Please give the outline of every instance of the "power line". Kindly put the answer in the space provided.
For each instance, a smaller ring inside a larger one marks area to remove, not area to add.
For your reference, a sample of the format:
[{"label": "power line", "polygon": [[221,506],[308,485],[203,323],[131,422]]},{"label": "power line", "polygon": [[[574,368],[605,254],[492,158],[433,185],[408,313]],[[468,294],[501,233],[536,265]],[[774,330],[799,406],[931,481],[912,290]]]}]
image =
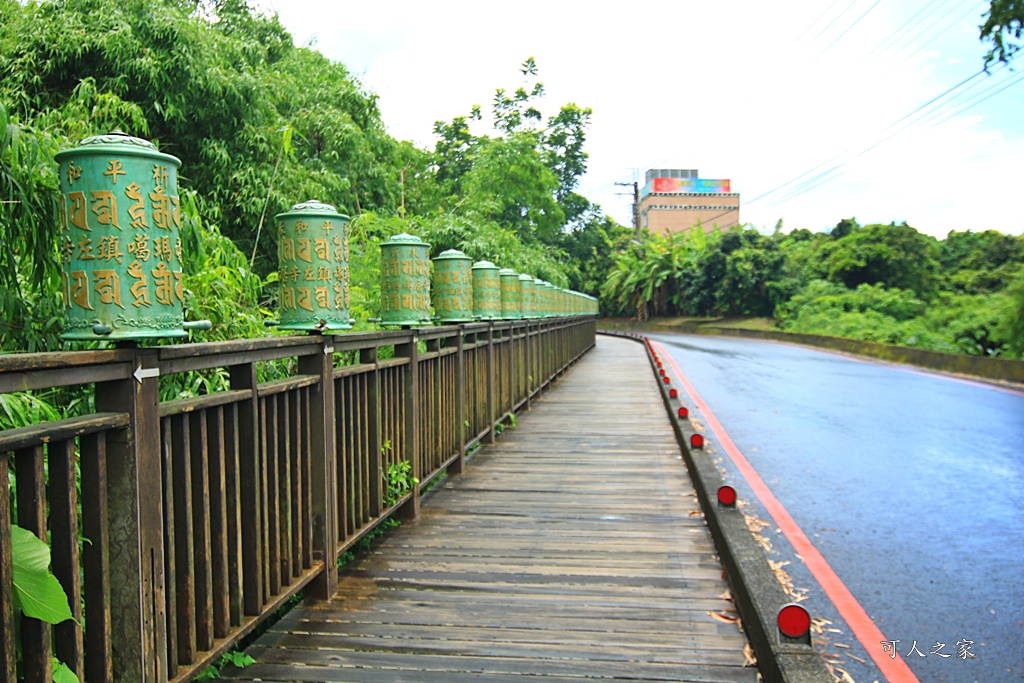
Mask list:
[{"label": "power line", "polygon": [[989,91],[984,91],[975,96],[974,102],[968,101],[970,103],[953,112],[948,113],[946,116],[932,124],[929,128],[929,130],[960,114],[1000,93],[1024,80],[1024,72],[1011,82],[1006,83],[1006,80],[1011,80],[1012,77],[1004,80],[1004,84],[997,90],[984,97],[980,97]]},{"label": "power line", "polygon": [[928,4],[913,17],[911,21],[905,23],[895,35],[883,42],[887,44],[883,47],[877,48],[873,55],[876,59],[892,56],[892,50],[900,51],[910,40],[909,36],[915,32],[927,21],[947,6],[950,1],[956,3],[961,0],[941,0],[937,5],[933,2]]},{"label": "power line", "polygon": [[849,5],[816,35],[810,42],[811,44],[815,41],[833,25],[840,18],[860,0],[853,0],[850,5]]},{"label": "power line", "polygon": [[[907,124],[868,148],[847,160],[831,168],[808,179],[804,179],[812,173],[847,154],[850,150],[845,150],[805,172],[747,202],[747,206],[789,187],[785,195],[787,200],[794,191],[797,197],[803,188],[808,188],[823,177],[830,174],[909,127],[921,122],[920,120],[911,120]],[[930,106],[963,87],[986,72],[982,69],[920,105],[882,130],[883,134],[916,115]],[[938,105],[935,110],[947,105],[962,93],[957,93],[949,101]],[[935,112],[934,111],[925,113],[925,117]],[[1008,64],[999,67],[1005,68]]]},{"label": "power line", "polygon": [[[994,85],[976,96],[964,106],[931,125],[929,130],[951,118],[962,113],[1019,83],[1024,81],[1024,73],[1015,78],[1009,77],[999,84]],[[873,144],[828,172],[818,175],[825,176],[832,171],[844,167],[853,161],[868,153],[913,125],[923,123],[937,112],[939,108],[937,108],[917,121],[912,121],[905,126]],[[782,199],[774,202],[769,206],[774,206],[802,195],[837,177],[841,176],[845,171],[836,175],[821,178],[820,182],[810,184],[814,179],[803,184],[804,188],[795,188]]]},{"label": "power line", "polygon": [[[899,34],[908,26],[923,12],[929,7],[930,7],[940,0],[930,0],[925,4],[919,10],[898,28],[881,42],[870,54],[875,54],[884,49],[889,42]],[[943,3],[949,0],[942,0]]]},{"label": "power line", "polygon": [[[892,58],[894,59],[903,53],[908,46],[913,47],[914,42],[923,38],[937,25],[943,21],[963,3],[957,3],[952,6],[941,17],[930,24],[923,30],[907,40],[906,43],[892,54]],[[910,59],[920,48],[914,50],[897,66],[901,65]]]},{"label": "power line", "polygon": [[799,43],[804,36],[825,16],[841,1],[839,0],[833,0],[832,4],[823,12],[809,25],[804,30],[793,43]]},{"label": "power line", "polygon": [[[916,49],[918,53],[922,51],[937,39],[954,27],[959,25],[965,18],[988,3],[984,1],[975,4],[970,7],[967,12],[956,19],[948,26],[934,35],[927,41]],[[909,60],[913,55],[913,53],[905,59],[899,66]]]},{"label": "power line", "polygon": [[837,37],[819,54],[819,58],[822,56],[851,30],[873,10],[883,0],[876,0],[876,2]]}]

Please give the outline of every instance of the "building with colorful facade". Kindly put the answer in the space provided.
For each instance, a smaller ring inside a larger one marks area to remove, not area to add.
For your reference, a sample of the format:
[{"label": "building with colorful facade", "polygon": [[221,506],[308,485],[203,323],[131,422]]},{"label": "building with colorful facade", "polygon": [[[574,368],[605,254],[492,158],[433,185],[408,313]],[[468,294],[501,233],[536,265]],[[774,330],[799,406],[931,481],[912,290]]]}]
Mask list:
[{"label": "building with colorful facade", "polygon": [[740,223],[740,195],[731,191],[730,179],[700,179],[697,169],[651,169],[646,172],[644,188],[639,192],[639,199],[636,209],[639,226],[646,228],[651,232],[665,234],[694,229],[699,225],[705,232],[709,232],[716,227],[725,230]]}]

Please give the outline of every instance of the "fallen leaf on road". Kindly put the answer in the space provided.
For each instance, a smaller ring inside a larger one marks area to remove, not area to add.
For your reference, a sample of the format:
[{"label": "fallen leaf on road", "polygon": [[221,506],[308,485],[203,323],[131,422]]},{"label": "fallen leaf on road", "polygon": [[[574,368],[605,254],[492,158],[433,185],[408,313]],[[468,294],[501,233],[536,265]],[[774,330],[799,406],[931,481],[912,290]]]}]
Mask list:
[{"label": "fallen leaf on road", "polygon": [[707,611],[707,614],[714,619],[724,623],[734,624],[740,619],[737,617],[728,615],[715,612]]}]

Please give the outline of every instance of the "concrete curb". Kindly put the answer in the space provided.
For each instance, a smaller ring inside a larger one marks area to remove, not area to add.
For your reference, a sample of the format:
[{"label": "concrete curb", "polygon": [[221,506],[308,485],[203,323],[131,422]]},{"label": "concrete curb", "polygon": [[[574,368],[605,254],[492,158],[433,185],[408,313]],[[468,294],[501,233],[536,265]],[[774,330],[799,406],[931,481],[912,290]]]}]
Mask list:
[{"label": "concrete curb", "polygon": [[630,339],[643,344],[656,379],[685,462],[691,476],[710,531],[724,567],[736,605],[757,660],[763,680],[772,683],[833,683],[834,679],[827,669],[823,657],[807,642],[788,638],[780,632],[776,620],[779,610],[793,601],[783,590],[769,564],[766,556],[747,527],[741,511],[736,507],[728,507],[718,503],[718,490],[725,482],[709,456],[701,449],[690,447],[690,439],[696,433],[688,418],[679,419],[678,408],[684,405],[679,399],[670,397],[671,385],[665,383],[660,375],[647,337],[639,333],[599,331],[600,334]]}]

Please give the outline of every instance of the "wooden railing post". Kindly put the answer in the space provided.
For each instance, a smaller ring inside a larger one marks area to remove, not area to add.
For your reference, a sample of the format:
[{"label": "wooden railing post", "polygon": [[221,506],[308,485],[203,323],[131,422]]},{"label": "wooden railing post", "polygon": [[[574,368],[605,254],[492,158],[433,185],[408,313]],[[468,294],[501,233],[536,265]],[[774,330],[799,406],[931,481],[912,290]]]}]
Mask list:
[{"label": "wooden railing post", "polygon": [[456,445],[458,449],[458,456],[449,467],[449,474],[460,474],[464,471],[465,457],[466,429],[465,386],[466,382],[465,359],[465,348],[464,333],[460,325],[456,334],[456,343],[457,351],[455,355],[455,431]]},{"label": "wooden railing post", "polygon": [[508,388],[508,406],[510,411],[514,412],[515,406],[517,401],[516,390],[517,378],[516,373],[517,365],[516,361],[515,330],[512,322],[507,322],[507,343],[506,356],[508,359],[508,364],[504,371],[507,376]]},{"label": "wooden railing post", "polygon": [[[418,337],[415,332],[411,332],[411,339],[408,343],[395,345],[395,357],[406,357],[410,361],[405,365],[404,386],[405,419],[404,424],[406,452],[403,457],[411,462],[413,475],[417,480],[421,479],[419,420],[420,422],[418,399],[419,374],[418,361],[419,356]],[[423,481],[412,488],[412,494],[397,513],[400,519],[414,519],[419,516],[420,502],[420,491]]]},{"label": "wooden railing post", "polygon": [[333,366],[333,339],[325,336],[322,340],[322,353],[299,357],[299,374],[318,376],[319,382],[310,389],[310,462],[312,487],[310,492],[312,535],[314,560],[323,560],[324,570],[309,584],[309,597],[315,600],[329,601],[337,590],[338,504],[338,480],[336,474],[335,405]]},{"label": "wooden railing post", "polygon": [[96,384],[96,408],[98,412],[121,412],[129,414],[129,428],[111,433],[107,453],[110,584],[111,613],[115,615],[112,626],[113,669],[118,680],[162,683],[168,679],[166,601],[164,578],[164,527],[157,353],[156,349],[138,349],[133,360],[134,375],[126,379]]},{"label": "wooden railing post", "polygon": [[486,412],[489,428],[487,438],[487,443],[494,444],[496,436],[495,432],[496,416],[495,397],[497,380],[496,375],[495,349],[494,342],[494,322],[489,321],[486,336],[487,341],[486,354],[486,375],[487,379]]},{"label": "wooden railing post", "polygon": [[[369,461],[368,468],[371,473],[381,472],[383,449],[381,430],[381,400],[379,384],[379,370],[375,369],[367,375],[366,399],[367,403],[366,410],[367,419],[366,426],[366,440],[369,453]],[[384,507],[383,493],[381,489],[381,476],[370,476],[369,481],[369,499],[370,513],[372,517],[379,517]],[[377,364],[379,347],[374,347],[359,350],[359,363],[364,364]]]},{"label": "wooden railing post", "polygon": [[525,409],[530,411],[532,402],[533,366],[533,361],[534,355],[532,351],[532,346],[533,340],[531,330],[531,324],[527,320],[524,330],[523,345],[524,343],[524,372],[525,398],[526,398]]},{"label": "wooden railing post", "polygon": [[242,562],[242,586],[244,615],[259,616],[266,598],[264,593],[263,538],[262,508],[264,497],[261,484],[262,478],[262,462],[260,445],[259,410],[255,364],[249,363],[229,367],[230,386],[234,390],[250,391],[250,397],[238,404],[238,446],[240,499],[244,502],[241,508]]}]

